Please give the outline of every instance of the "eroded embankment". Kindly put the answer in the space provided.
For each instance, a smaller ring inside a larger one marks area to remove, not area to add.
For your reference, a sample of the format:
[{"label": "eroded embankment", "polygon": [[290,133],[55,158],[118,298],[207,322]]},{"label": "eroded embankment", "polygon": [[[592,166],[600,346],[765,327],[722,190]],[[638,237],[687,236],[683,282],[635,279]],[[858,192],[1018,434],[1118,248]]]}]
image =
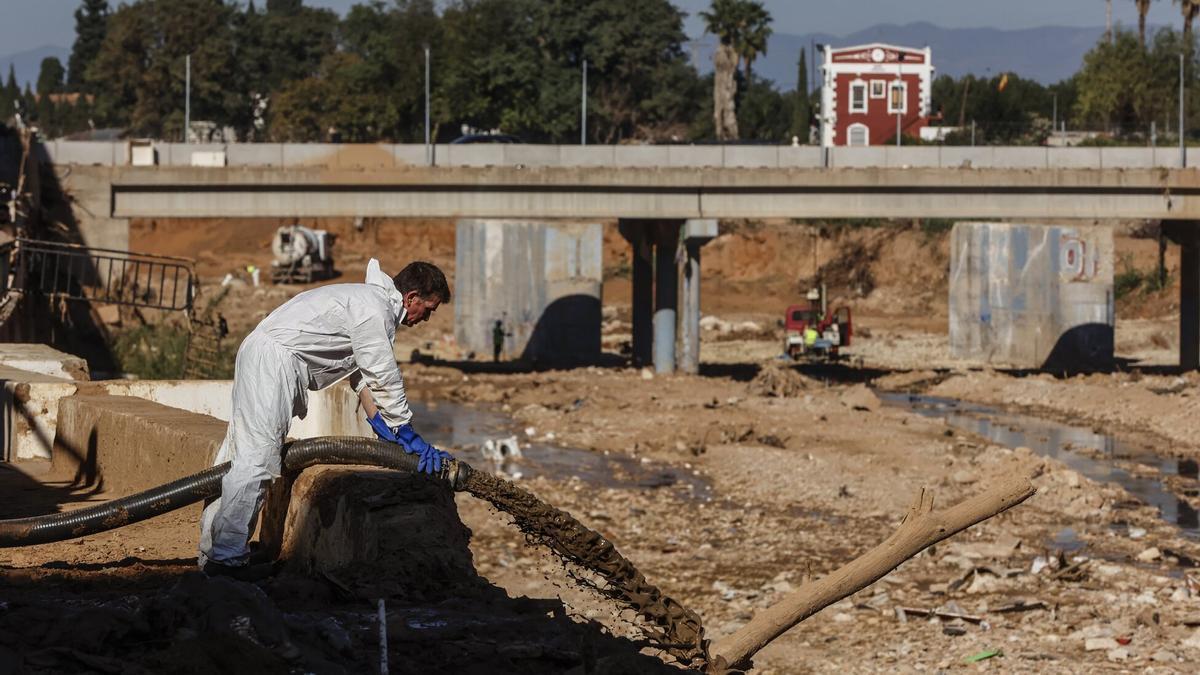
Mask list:
[{"label": "eroded embankment", "polygon": [[700,617],[647,581],[642,573],[603,536],[583,525],[570,515],[543,502],[533,495],[507,481],[485,472],[474,471],[469,474],[464,487],[472,495],[488,502],[514,519],[514,523],[532,543],[543,545],[567,562],[596,573],[606,584],[594,584],[581,579],[600,593],[637,612],[645,621],[637,626],[653,646],[662,649],[687,666],[702,667],[706,661],[704,631]]}]

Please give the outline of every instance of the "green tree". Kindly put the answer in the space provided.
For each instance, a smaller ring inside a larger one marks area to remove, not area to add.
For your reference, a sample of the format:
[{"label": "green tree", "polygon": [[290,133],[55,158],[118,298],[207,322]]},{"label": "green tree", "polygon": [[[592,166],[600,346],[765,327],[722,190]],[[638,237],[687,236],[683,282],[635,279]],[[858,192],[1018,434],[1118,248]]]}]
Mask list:
[{"label": "green tree", "polygon": [[62,64],[57,57],[45,57],[41,62],[36,88],[37,94],[41,97],[45,97],[52,93],[58,93],[62,91],[65,81],[66,72]]},{"label": "green tree", "polygon": [[778,91],[771,81],[755,77],[741,89],[742,94],[738,102],[739,127],[744,138],[775,143],[786,141],[793,124],[795,97]]},{"label": "green tree", "polygon": [[76,36],[68,62],[67,83],[71,89],[77,91],[82,90],[88,65],[94,60],[100,49],[106,33],[109,8],[107,0],[84,0],[74,14]]},{"label": "green tree", "polygon": [[11,118],[14,112],[14,104],[19,98],[21,93],[16,81],[14,65],[10,63],[10,67],[6,83],[0,87],[0,123]]},{"label": "green tree", "polygon": [[669,0],[643,0],[634,4],[623,0],[564,0],[555,3],[535,2],[534,25],[539,35],[547,36],[542,50],[550,91],[543,91],[543,102],[556,112],[553,119],[558,120],[554,134],[578,133],[580,67],[583,57],[589,60],[589,134],[600,142],[615,142],[629,138],[667,140],[686,137],[695,103],[697,77],[683,54],[683,15]]},{"label": "green tree", "polygon": [[792,116],[791,133],[799,138],[801,143],[808,143],[811,121],[810,93],[808,83],[808,70],[806,60],[806,51],[802,48],[799,55],[797,78],[797,84],[792,96]]},{"label": "green tree", "polygon": [[1160,33],[1152,54],[1142,49],[1136,36],[1128,31],[1118,30],[1112,43],[1101,41],[1085,55],[1083,66],[1077,75],[1079,93],[1074,112],[1083,123],[1104,128],[1129,131],[1140,130],[1149,125],[1150,120],[1157,119],[1171,100],[1173,93],[1163,53],[1169,43],[1174,43],[1173,48],[1178,49],[1178,42]]},{"label": "green tree", "polygon": [[1191,43],[1193,21],[1200,10],[1200,1],[1196,0],[1174,0],[1179,5],[1183,21],[1183,31],[1184,43],[1190,45]]},{"label": "green tree", "polygon": [[391,140],[401,142],[417,141],[423,134],[424,45],[429,44],[433,52],[433,62],[440,65],[441,21],[431,0],[398,0],[392,7],[386,7],[380,2],[352,7],[341,24],[342,51],[327,55],[315,75],[290,82],[276,94],[271,113],[271,136],[283,140],[314,140],[326,137],[329,129],[335,129],[343,141]]},{"label": "green tree", "polygon": [[106,35],[98,54],[87,70],[86,81],[96,92],[97,113],[108,123],[128,127],[136,134],[174,138],[183,138],[185,58],[191,56],[191,94],[192,120],[210,120],[244,129],[250,125],[251,108],[236,47],[235,22],[238,9],[219,0],[142,0],[134,4],[123,5],[109,17]]}]

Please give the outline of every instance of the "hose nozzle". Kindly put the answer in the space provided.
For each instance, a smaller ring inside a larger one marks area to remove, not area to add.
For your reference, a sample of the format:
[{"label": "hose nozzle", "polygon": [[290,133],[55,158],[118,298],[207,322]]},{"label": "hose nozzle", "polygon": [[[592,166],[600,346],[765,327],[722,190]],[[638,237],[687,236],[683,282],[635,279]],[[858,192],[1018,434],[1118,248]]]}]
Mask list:
[{"label": "hose nozzle", "polygon": [[441,473],[442,478],[445,479],[454,491],[460,492],[465,490],[467,480],[473,470],[468,464],[460,460],[452,460],[445,461]]}]

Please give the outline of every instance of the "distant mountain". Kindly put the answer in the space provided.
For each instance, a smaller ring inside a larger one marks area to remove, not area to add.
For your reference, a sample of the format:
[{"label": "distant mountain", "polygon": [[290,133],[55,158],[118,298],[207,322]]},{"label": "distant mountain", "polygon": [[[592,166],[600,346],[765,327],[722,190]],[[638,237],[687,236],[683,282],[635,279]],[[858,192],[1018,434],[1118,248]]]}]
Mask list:
[{"label": "distant mountain", "polygon": [[[783,33],[773,34],[769,40],[767,53],[754,63],[756,73],[774,81],[780,90],[789,90],[795,88],[799,51],[815,43],[842,46],[879,42],[915,47],[931,46],[936,75],[946,74],[957,77],[966,74],[986,75],[1010,72],[1048,84],[1068,78],[1080,68],[1084,54],[1094,46],[1104,33],[1104,27],[1044,27],[1016,30],[1004,30],[989,28],[954,29],[941,28],[926,21],[903,25],[881,24],[844,36],[819,33],[799,35]],[[703,73],[711,72],[716,39],[707,35],[688,44],[694,65]],[[812,55],[810,51],[809,63],[812,67]],[[810,86],[816,87],[810,76]]]},{"label": "distant mountain", "polygon": [[31,88],[35,88],[40,69],[41,62],[44,58],[52,56],[59,58],[65,69],[70,52],[69,48],[48,45],[7,55],[0,55],[0,76],[6,84],[10,65],[11,63],[15,68],[15,72],[18,83],[23,89],[27,82]]}]

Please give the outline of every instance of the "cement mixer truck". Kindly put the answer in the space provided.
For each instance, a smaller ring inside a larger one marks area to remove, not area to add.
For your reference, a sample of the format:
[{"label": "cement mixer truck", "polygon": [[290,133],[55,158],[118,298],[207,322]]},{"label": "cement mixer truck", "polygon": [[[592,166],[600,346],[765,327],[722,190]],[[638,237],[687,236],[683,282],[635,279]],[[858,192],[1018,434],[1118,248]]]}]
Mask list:
[{"label": "cement mixer truck", "polygon": [[278,228],[272,242],[272,250],[274,258],[271,265],[271,278],[273,283],[307,283],[334,277],[334,271],[332,251],[334,240],[334,235],[323,230],[316,230],[296,224]]}]

